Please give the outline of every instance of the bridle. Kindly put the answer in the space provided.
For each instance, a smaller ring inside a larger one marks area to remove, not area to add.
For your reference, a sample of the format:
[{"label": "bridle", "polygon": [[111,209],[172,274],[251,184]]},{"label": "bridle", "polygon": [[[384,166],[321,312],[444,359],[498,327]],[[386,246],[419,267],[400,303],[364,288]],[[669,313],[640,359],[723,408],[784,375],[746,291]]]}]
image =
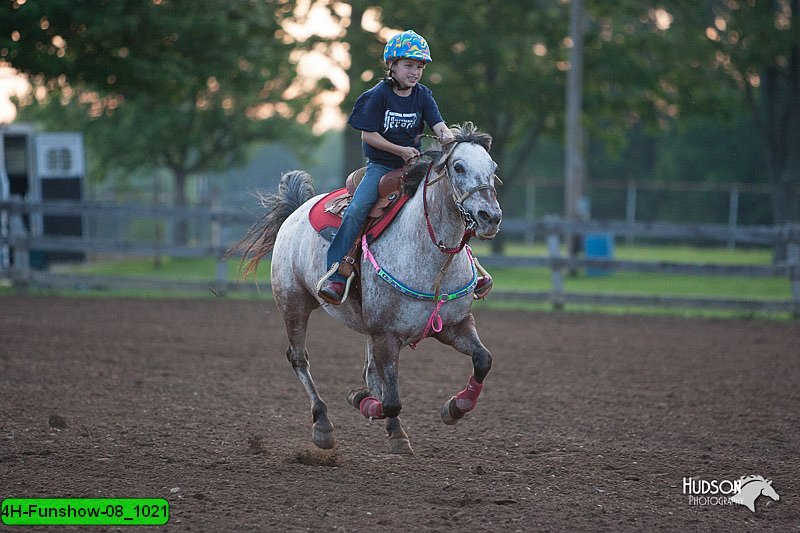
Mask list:
[{"label": "bridle", "polygon": [[[496,188],[490,183],[481,183],[459,194],[452,179],[449,174],[448,161],[452,151],[445,160],[438,165],[444,168],[433,180],[429,179],[434,163],[430,164],[424,180],[423,189],[423,210],[427,227],[428,233],[432,241],[442,253],[455,255],[461,251],[475,234],[477,222],[464,206],[463,204],[472,194],[484,190],[489,190],[496,195]],[[445,178],[449,181],[452,191],[452,197],[464,223],[465,229],[459,244],[453,247],[447,247],[443,242],[437,238],[429,216],[427,201],[427,187]],[[502,183],[494,173],[492,178]]]}]

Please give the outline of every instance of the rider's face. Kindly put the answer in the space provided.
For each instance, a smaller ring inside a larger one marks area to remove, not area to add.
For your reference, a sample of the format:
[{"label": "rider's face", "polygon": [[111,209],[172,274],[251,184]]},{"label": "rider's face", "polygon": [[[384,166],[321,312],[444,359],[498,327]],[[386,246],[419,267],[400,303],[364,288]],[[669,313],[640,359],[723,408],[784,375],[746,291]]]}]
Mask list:
[{"label": "rider's face", "polygon": [[392,69],[395,78],[407,88],[410,88],[417,84],[421,80],[426,64],[424,61],[413,59],[400,59],[393,64]]}]

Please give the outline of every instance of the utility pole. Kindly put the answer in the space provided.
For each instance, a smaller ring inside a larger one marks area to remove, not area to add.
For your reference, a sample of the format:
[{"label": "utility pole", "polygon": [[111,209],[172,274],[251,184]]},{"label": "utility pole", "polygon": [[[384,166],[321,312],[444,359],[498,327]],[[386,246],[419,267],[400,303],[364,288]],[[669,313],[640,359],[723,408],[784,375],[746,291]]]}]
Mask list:
[{"label": "utility pole", "polygon": [[[586,217],[586,206],[582,205],[584,193],[585,167],[583,144],[584,135],[581,118],[582,105],[584,29],[583,18],[584,14],[583,0],[570,0],[570,38],[572,42],[569,58],[570,66],[567,76],[566,99],[566,126],[564,178],[564,218],[570,222],[576,222]],[[570,258],[575,256],[581,244],[576,235],[570,233],[567,237]]]}]

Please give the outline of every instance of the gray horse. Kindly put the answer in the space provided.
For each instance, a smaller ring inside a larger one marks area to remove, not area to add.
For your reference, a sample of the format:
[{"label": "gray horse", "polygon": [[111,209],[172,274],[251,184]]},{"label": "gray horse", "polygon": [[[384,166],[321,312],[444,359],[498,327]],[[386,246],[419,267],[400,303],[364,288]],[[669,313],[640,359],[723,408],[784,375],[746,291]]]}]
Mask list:
[{"label": "gray horse", "polygon": [[490,156],[491,137],[469,122],[453,128],[454,139],[444,145],[431,173],[380,238],[369,244],[363,239],[360,266],[360,298],[351,294],[340,306],[327,305],[316,295],[315,284],[326,271],[327,243],[309,223],[309,210],[321,196],[315,196],[310,176],[301,170],[284,173],[277,194],[260,197],[266,212],[233,250],[244,254],[245,275],[254,272],[260,259],[272,250],[271,285],[276,303],[283,316],[289,342],[286,356],[311,399],[312,439],[317,447],[327,449],[334,447],[334,428],[310,373],[306,341],[309,314],[319,307],[365,337],[364,388],[349,392],[348,401],[366,417],[386,419],[390,453],[414,453],[399,418],[401,403],[398,388],[399,350],[431,336],[471,357],[474,371],[465,389],[449,399],[442,409],[442,421],[452,425],[474,408],[493,357],[480,340],[470,311],[477,277],[475,264],[466,243],[471,235],[491,240],[498,232],[502,214],[495,189],[497,165]]}]

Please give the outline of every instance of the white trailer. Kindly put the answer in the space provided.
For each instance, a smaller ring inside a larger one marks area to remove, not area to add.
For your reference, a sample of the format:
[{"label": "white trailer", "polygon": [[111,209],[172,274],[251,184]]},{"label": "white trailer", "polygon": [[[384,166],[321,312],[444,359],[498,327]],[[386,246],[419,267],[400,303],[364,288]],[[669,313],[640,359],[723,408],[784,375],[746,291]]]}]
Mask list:
[{"label": "white trailer", "polygon": [[[83,135],[77,132],[38,132],[31,125],[14,124],[0,127],[0,199],[5,200],[13,197],[32,202],[55,200],[82,200],[84,195],[84,182],[86,175],[86,162]],[[21,219],[26,231],[33,236],[84,236],[85,223],[80,216],[45,215],[35,213]],[[83,260],[83,254],[32,250],[31,255],[31,267],[44,269],[50,262],[64,260]],[[0,216],[0,231],[7,236],[13,222],[4,211]],[[8,267],[12,255],[7,246],[0,250],[0,260],[4,269]]]}]

